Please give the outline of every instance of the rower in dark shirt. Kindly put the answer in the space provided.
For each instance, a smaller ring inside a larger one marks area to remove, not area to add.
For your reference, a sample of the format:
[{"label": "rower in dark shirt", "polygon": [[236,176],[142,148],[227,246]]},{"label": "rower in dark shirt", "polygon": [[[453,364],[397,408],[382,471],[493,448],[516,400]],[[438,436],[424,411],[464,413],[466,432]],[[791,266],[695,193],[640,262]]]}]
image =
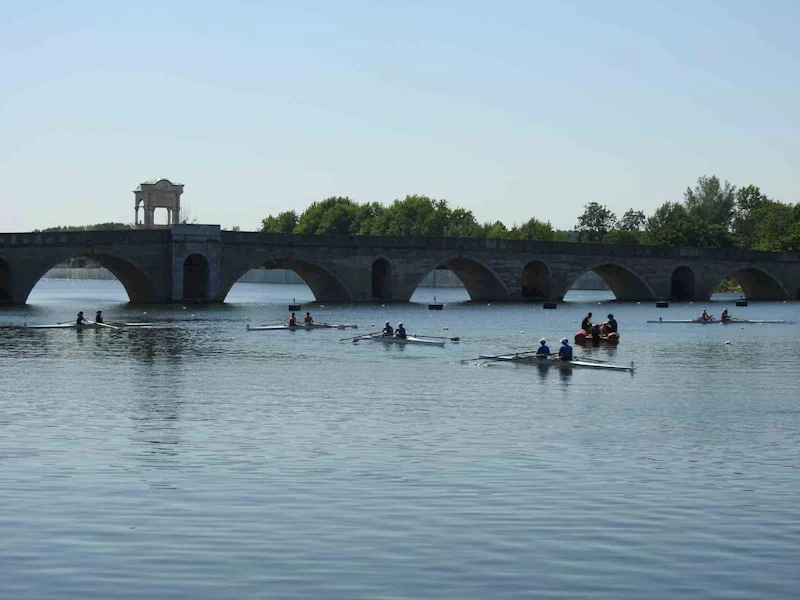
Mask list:
[{"label": "rower in dark shirt", "polygon": [[609,313],[608,316],[608,320],[605,324],[605,332],[607,333],[618,332],[618,325],[613,315]]},{"label": "rower in dark shirt", "polygon": [[80,311],[77,316],[76,323],[78,326],[87,324],[87,322],[83,315],[84,315],[83,311]]},{"label": "rower in dark shirt", "polygon": [[591,320],[592,314],[590,311],[585,318],[583,320],[581,325],[581,329],[589,333],[592,331],[592,322]]},{"label": "rower in dark shirt", "polygon": [[402,322],[399,322],[397,328],[395,332],[395,337],[399,338],[404,339],[407,337],[406,331],[404,327]]},{"label": "rower in dark shirt", "polygon": [[95,323],[101,324],[105,323],[104,322],[102,315],[102,311],[98,310],[96,313],[95,319]]},{"label": "rower in dark shirt", "polygon": [[573,357],[573,352],[572,348],[569,344],[567,338],[563,338],[561,341],[561,346],[558,353],[559,360],[570,362]]}]

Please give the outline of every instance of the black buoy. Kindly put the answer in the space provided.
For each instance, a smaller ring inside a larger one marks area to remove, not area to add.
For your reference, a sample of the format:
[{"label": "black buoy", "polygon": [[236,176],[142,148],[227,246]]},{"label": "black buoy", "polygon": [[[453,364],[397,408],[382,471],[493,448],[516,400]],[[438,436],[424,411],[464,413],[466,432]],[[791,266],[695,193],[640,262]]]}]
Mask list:
[{"label": "black buoy", "polygon": [[443,304],[439,303],[436,302],[436,297],[433,298],[434,302],[433,303],[428,305],[428,309],[431,310],[443,310]]},{"label": "black buoy", "polygon": [[655,305],[657,309],[658,308],[667,308],[669,307],[669,303],[665,301],[657,301]]},{"label": "black buoy", "polygon": [[291,311],[297,311],[301,310],[302,306],[301,305],[296,303],[296,299],[294,297],[293,299],[293,303],[289,304],[288,306],[288,310]]},{"label": "black buoy", "polygon": [[556,309],[557,307],[557,303],[553,302],[546,302],[542,304],[543,309]]},{"label": "black buoy", "polygon": [[735,305],[738,307],[747,307],[748,305],[748,301],[746,300],[736,300]]}]

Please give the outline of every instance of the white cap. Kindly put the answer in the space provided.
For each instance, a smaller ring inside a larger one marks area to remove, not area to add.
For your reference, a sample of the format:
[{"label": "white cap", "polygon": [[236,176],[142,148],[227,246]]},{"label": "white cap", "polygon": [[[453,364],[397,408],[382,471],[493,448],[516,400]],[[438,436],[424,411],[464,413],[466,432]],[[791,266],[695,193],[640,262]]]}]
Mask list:
[{"label": "white cap", "polygon": [[385,325],[390,325],[390,322],[389,321],[385,321]]},{"label": "white cap", "polygon": [[540,344],[545,344],[546,342],[546,340],[544,339],[540,339]]},{"label": "white cap", "polygon": [[568,343],[568,339],[566,338],[562,338],[561,343],[565,343],[564,344]]}]

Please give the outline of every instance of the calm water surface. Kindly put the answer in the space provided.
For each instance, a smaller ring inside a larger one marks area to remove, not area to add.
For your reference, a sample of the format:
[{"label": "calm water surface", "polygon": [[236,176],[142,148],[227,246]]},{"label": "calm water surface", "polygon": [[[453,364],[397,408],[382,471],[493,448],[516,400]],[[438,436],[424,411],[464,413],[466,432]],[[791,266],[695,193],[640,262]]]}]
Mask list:
[{"label": "calm water surface", "polygon": [[[688,318],[699,313],[701,306],[679,305],[657,310],[651,305],[601,303],[603,292],[575,294],[554,312],[536,306],[465,304],[462,290],[419,290],[411,306],[307,306],[318,320],[359,324],[359,331],[246,332],[244,324],[283,320],[287,302],[314,300],[305,286],[236,284],[225,306],[132,307],[118,282],[42,281],[25,307],[0,308],[0,598],[791,598],[800,586],[800,374],[800,325],[646,325],[648,317]],[[599,317],[612,310],[621,323],[620,347],[575,352],[624,364],[636,361],[636,374],[459,364],[480,354],[535,347],[538,338],[572,337],[587,309]],[[338,340],[378,328],[385,319],[404,322],[409,332],[461,337],[444,348],[395,347]],[[146,319],[163,324],[151,330],[24,330],[18,325],[71,320],[79,309],[91,315],[100,307],[109,321]],[[715,315],[727,304],[735,316],[799,319],[798,303],[756,303],[737,309],[725,298],[705,305]],[[426,310],[433,295],[448,304],[443,312]]]}]

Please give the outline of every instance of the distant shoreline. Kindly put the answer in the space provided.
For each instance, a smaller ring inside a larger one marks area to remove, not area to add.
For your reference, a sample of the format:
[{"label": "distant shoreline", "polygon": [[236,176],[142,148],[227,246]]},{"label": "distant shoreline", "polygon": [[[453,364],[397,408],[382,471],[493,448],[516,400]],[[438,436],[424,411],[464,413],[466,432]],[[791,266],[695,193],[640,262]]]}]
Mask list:
[{"label": "distant shoreline", "polygon": [[[237,281],[243,283],[272,284],[301,284],[305,282],[294,271],[282,269],[251,269]],[[48,271],[43,278],[48,279],[93,280],[116,280],[112,273],[103,267],[94,268],[90,267],[82,268],[56,267]],[[425,277],[419,287],[442,288],[463,288],[463,283],[454,273],[448,270],[434,270]],[[609,289],[600,276],[592,272],[586,272],[576,280],[571,289],[582,290],[605,290]]]}]

